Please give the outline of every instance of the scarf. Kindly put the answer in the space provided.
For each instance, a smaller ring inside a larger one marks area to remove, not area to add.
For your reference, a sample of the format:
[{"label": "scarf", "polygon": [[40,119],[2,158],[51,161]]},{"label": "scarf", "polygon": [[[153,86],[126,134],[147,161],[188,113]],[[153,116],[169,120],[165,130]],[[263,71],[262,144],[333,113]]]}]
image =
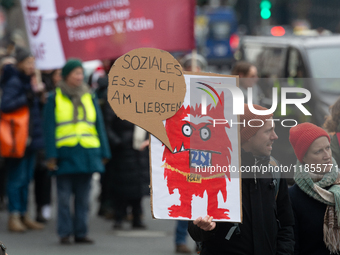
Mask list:
[{"label": "scarf", "polygon": [[81,97],[86,93],[90,93],[90,90],[87,84],[83,83],[79,86],[70,87],[65,81],[62,81],[58,83],[58,85],[61,90],[63,94],[68,96],[72,102],[74,107],[73,117],[73,121],[72,121],[75,125],[78,121],[78,107],[82,107],[83,109],[83,119],[80,120],[86,120],[86,110],[82,102],[81,101]]},{"label": "scarf", "polygon": [[[324,238],[324,242],[331,253],[336,253],[340,252],[340,182],[340,176],[336,167],[337,165],[336,161],[332,157],[332,163],[333,165],[329,173],[322,175],[315,174],[311,172],[314,169],[309,169],[298,161],[296,166],[296,170],[294,179],[299,188],[311,197],[327,205],[326,211],[324,217],[323,232]],[[329,190],[325,189],[326,187],[330,187]],[[325,166],[321,166],[322,168]]]}]

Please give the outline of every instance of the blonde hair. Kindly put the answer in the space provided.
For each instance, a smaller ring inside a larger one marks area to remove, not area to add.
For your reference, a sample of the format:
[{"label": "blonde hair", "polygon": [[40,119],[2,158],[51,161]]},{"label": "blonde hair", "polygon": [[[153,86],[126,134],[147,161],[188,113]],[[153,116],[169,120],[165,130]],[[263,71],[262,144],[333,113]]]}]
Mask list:
[{"label": "blonde hair", "polygon": [[340,123],[340,98],[338,98],[338,99],[334,104],[329,107],[330,115],[327,116],[324,124],[324,128],[329,132],[336,132],[338,127]]}]

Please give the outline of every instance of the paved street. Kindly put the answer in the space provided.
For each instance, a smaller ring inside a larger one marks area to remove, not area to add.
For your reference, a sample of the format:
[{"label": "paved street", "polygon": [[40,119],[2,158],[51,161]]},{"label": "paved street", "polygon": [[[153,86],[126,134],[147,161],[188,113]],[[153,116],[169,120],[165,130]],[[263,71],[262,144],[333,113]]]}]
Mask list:
[{"label": "paved street", "polygon": [[[97,242],[93,245],[78,245],[74,244],[67,246],[60,245],[56,232],[56,225],[55,188],[53,191],[54,203],[52,217],[43,231],[30,231],[23,234],[7,232],[7,224],[8,214],[4,211],[0,212],[0,240],[4,242],[8,248],[8,255],[38,255],[42,254],[55,255],[77,254],[88,255],[92,254],[103,255],[114,254],[123,255],[145,254],[149,255],[158,254],[175,254],[174,249],[174,239],[173,234],[175,225],[175,221],[163,220],[153,220],[151,216],[150,203],[150,198],[146,197],[143,201],[144,219],[148,229],[144,231],[136,231],[130,230],[130,225],[126,221],[123,231],[116,231],[112,229],[112,221],[97,217],[98,203],[96,199],[98,195],[98,180],[95,175],[93,180],[91,200],[91,208],[89,228],[89,236]],[[188,236],[188,244],[190,248],[194,249],[194,243]],[[32,215],[33,213],[33,199],[31,194],[30,209]]]}]

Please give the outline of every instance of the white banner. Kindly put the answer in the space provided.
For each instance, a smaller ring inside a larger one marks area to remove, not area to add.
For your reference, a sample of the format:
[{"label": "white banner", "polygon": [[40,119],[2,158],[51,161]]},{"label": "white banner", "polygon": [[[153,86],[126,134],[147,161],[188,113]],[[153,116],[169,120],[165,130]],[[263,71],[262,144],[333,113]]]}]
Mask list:
[{"label": "white banner", "polygon": [[26,23],[26,28],[32,52],[36,59],[36,64],[37,68],[42,70],[58,68],[62,67],[65,62],[65,58],[57,24],[57,14],[54,0],[21,0],[22,7]]}]

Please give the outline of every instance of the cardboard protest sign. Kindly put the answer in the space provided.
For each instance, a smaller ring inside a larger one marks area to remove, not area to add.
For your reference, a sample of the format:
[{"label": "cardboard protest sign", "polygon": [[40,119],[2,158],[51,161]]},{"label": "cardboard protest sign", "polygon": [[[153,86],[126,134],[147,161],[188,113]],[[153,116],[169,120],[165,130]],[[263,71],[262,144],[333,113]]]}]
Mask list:
[{"label": "cardboard protest sign", "polygon": [[241,211],[241,186],[239,168],[240,164],[239,127],[228,123],[238,123],[238,115],[233,115],[232,106],[232,93],[227,89],[223,89],[223,84],[236,86],[237,82],[236,77],[229,77],[211,74],[200,75],[192,74],[186,74],[185,79],[187,91],[183,104],[174,116],[165,121],[165,128],[171,144],[173,152],[164,147],[159,140],[151,136],[150,150],[152,186],[152,212],[154,217],[158,219],[182,219],[193,220],[200,216],[211,215],[218,221],[224,221],[241,222],[242,218]]},{"label": "cardboard protest sign", "polygon": [[172,151],[168,138],[163,125],[162,121],[174,115],[181,106],[186,92],[186,88],[182,68],[176,59],[168,52],[156,49],[148,48],[141,48],[130,51],[118,59],[114,64],[109,72],[108,101],[118,117],[125,119],[143,128],[154,135],[160,140]]},{"label": "cardboard protest sign", "polygon": [[149,48],[141,48],[130,51],[115,61],[109,73],[108,96],[108,101],[119,118],[125,119],[141,127],[151,133],[150,152],[152,211],[154,217],[160,219],[183,219],[192,220],[200,216],[211,215],[215,220],[241,222],[241,188],[239,172],[240,149],[239,144],[239,125],[232,126],[228,123],[238,122],[238,116],[233,114],[233,101],[231,92],[224,85],[237,86],[237,78],[215,74],[196,74],[188,73],[184,75],[180,64],[167,52],[161,50]]},{"label": "cardboard protest sign", "polygon": [[85,61],[97,59],[114,59],[133,49],[141,47],[153,47],[173,52],[193,49],[195,45],[193,26],[195,11],[195,0],[174,0],[170,1],[148,0],[106,0],[102,1],[94,0],[71,1],[65,0],[20,0],[25,20],[27,33],[32,51],[36,59],[36,65],[38,69],[52,69],[62,67],[69,57],[79,58]]}]

